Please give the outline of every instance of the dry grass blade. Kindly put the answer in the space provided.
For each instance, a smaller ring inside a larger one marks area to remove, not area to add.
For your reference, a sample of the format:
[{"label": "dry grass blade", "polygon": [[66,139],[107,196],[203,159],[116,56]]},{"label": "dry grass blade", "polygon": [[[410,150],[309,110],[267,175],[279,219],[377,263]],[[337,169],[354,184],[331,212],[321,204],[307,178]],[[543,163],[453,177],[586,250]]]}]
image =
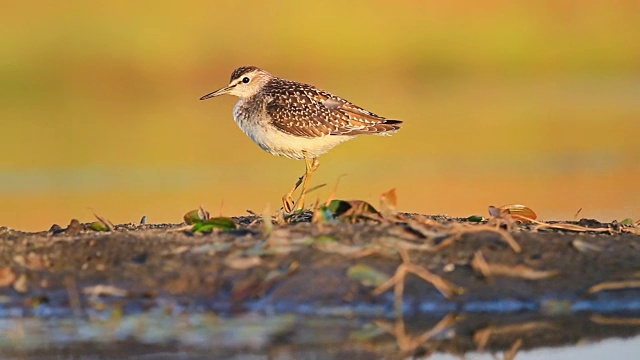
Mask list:
[{"label": "dry grass blade", "polygon": [[381,194],[380,199],[380,211],[384,217],[393,217],[397,212],[397,196],[395,188],[393,188]]},{"label": "dry grass blade", "polygon": [[429,330],[420,335],[416,340],[420,343],[423,343],[428,340],[450,327],[456,323],[456,315],[449,313],[443,318],[433,327]]},{"label": "dry grass blade", "polygon": [[93,298],[101,296],[106,296],[123,297],[127,296],[128,292],[127,290],[110,285],[102,285],[100,284],[98,285],[86,287],[82,290],[83,294],[91,296]]},{"label": "dry grass blade", "polygon": [[329,196],[325,202],[324,206],[329,206],[330,203],[335,199],[338,189],[340,181],[346,174],[341,174],[336,180],[336,182],[332,191]]},{"label": "dry grass blade", "polygon": [[[328,241],[324,242],[316,242],[313,246],[317,249],[324,252],[331,253],[339,254],[347,257],[351,257],[355,258],[364,256],[369,255],[376,252],[376,248],[361,246],[352,246],[343,244],[336,241]],[[367,255],[363,255],[364,252]]]},{"label": "dry grass blade", "polygon": [[439,228],[444,228],[445,226],[444,224],[426,215],[420,214],[413,214],[411,220],[427,226]]},{"label": "dry grass blade", "polygon": [[238,270],[245,270],[259,265],[263,262],[259,256],[253,256],[251,257],[240,257],[226,258],[224,261],[225,265],[229,266],[231,268]]},{"label": "dry grass blade", "polygon": [[603,291],[614,290],[632,289],[636,288],[640,288],[640,280],[624,280],[622,281],[613,281],[600,283],[589,288],[587,292],[588,294],[592,294]]},{"label": "dry grass blade", "polygon": [[381,220],[381,216],[379,214],[371,205],[364,201],[358,200],[352,200],[347,203],[352,207],[338,217],[345,219],[350,219],[350,221],[354,222],[358,219],[361,218],[379,221]]},{"label": "dry grass blade", "polygon": [[429,243],[417,243],[404,240],[393,237],[382,237],[377,239],[376,238],[376,242],[384,246],[391,248],[402,248],[406,250],[415,250],[421,252],[435,252],[441,247],[437,246],[434,246]]},{"label": "dry grass blade", "polygon": [[456,315],[449,313],[430,329],[415,337],[408,335],[406,332],[404,321],[402,317],[399,317],[397,321],[392,325],[384,321],[376,321],[375,324],[394,336],[396,340],[398,347],[402,353],[407,354],[413,353],[417,348],[435,336],[455,324],[456,320]]},{"label": "dry grass blade", "polygon": [[581,208],[577,210],[573,217],[574,220],[578,220],[577,219],[579,215],[582,211],[583,209]]},{"label": "dry grass blade", "polygon": [[[204,208],[202,204],[200,204],[198,210],[198,215],[200,219],[204,220],[208,220],[210,217],[210,213],[205,209]],[[222,201],[220,212],[222,212],[222,207],[224,203]]]},{"label": "dry grass blade", "polygon": [[434,230],[442,228],[442,224],[433,221],[429,219],[429,222],[425,221],[420,221],[409,219],[404,222],[408,228],[425,238],[429,239],[438,236],[442,233]]},{"label": "dry grass blade", "polygon": [[515,359],[516,354],[517,356],[518,351],[522,344],[522,338],[520,338],[514,342],[510,349],[506,352],[505,353],[503,359],[506,360],[511,360]]},{"label": "dry grass blade", "polygon": [[[497,234],[511,247],[514,252],[519,253],[523,250],[521,247],[512,235],[508,232],[497,227],[486,224],[482,225],[458,225],[452,233],[453,241],[460,239],[463,235],[467,234],[485,232],[492,232]],[[447,242],[449,245],[451,240],[447,238],[444,242],[439,245],[438,248],[444,247],[443,243]]]},{"label": "dry grass blade", "polygon": [[490,338],[494,336],[512,336],[519,333],[529,334],[529,335],[536,331],[553,328],[555,327],[552,323],[545,321],[532,321],[527,323],[505,325],[497,327],[491,326],[476,331],[473,336],[474,343],[476,344],[478,351],[484,350]]},{"label": "dry grass blade", "polygon": [[305,190],[305,195],[317,190],[327,185],[328,184],[319,184],[321,185],[317,185],[311,188],[306,191]]},{"label": "dry grass blade", "polygon": [[627,232],[636,235],[640,235],[640,228],[636,227],[623,227],[622,230],[623,232]]},{"label": "dry grass blade", "polygon": [[515,214],[511,214],[512,219],[519,222],[524,223],[532,222],[532,218],[526,216]]},{"label": "dry grass blade", "polygon": [[604,232],[612,234],[614,233],[614,230],[610,228],[591,228],[573,224],[564,223],[550,224],[531,219],[531,222],[538,224],[534,228],[534,230],[546,229],[565,230],[579,232]]},{"label": "dry grass blade", "polygon": [[115,228],[112,222],[105,218],[93,212],[94,217],[104,225],[108,230],[109,231],[114,231],[115,229]]},{"label": "dry grass blade", "polygon": [[398,315],[401,315],[403,300],[405,281],[407,274],[411,273],[419,277],[434,286],[445,298],[450,299],[455,295],[463,293],[464,289],[454,284],[449,282],[443,278],[430,272],[424,268],[414,264],[410,260],[406,249],[399,248],[397,249],[401,256],[403,263],[399,265],[394,275],[385,282],[373,290],[372,294],[378,296],[394,286],[394,293],[395,297],[394,306]]},{"label": "dry grass blade", "polygon": [[408,273],[412,273],[426,281],[430,283],[436,287],[440,293],[448,299],[454,296],[463,292],[462,288],[458,287],[451,283],[447,281],[443,278],[430,272],[424,268],[413,264],[408,264],[406,265]]},{"label": "dry grass blade", "polygon": [[613,230],[609,228],[591,228],[573,224],[559,223],[561,224],[540,224],[534,228],[538,230],[542,228],[549,228],[559,230],[566,230],[578,232],[601,232],[612,233]]},{"label": "dry grass blade", "polygon": [[[480,225],[454,224],[449,225],[450,235],[436,245],[427,244],[404,246],[407,248],[423,251],[432,252],[437,252],[447,247],[452,245],[459,240],[465,235],[484,232],[490,232],[498,234],[503,241],[508,244],[511,249],[517,253],[521,252],[522,248],[510,233],[498,227],[486,224]],[[412,230],[427,238],[431,238],[440,236],[445,231],[440,223],[440,232],[432,231],[416,222],[408,221],[407,224]],[[411,244],[405,241],[404,244]]]},{"label": "dry grass blade", "polygon": [[536,270],[523,265],[517,265],[513,266],[500,264],[489,264],[479,250],[474,255],[471,265],[473,269],[479,272],[487,278],[498,275],[512,277],[521,278],[529,280],[536,280],[545,279],[556,275],[560,273],[559,271],[548,271]]},{"label": "dry grass blade", "polygon": [[634,318],[612,317],[595,314],[590,317],[590,320],[595,323],[603,325],[611,325],[632,326],[640,326],[640,318]]},{"label": "dry grass blade", "polygon": [[450,236],[446,238],[438,244],[434,246],[432,246],[430,251],[432,252],[436,252],[440,251],[440,250],[452,245],[460,239],[461,239],[464,234],[463,232],[458,232],[460,233],[455,233]]},{"label": "dry grass blade", "polygon": [[476,345],[477,351],[483,351],[488,343],[492,335],[493,331],[493,327],[490,326],[477,331],[473,334],[473,340]]},{"label": "dry grass blade", "polygon": [[483,226],[481,225],[477,227],[480,231],[487,231],[494,232],[501,236],[502,239],[511,247],[514,252],[519,253],[520,253],[522,249],[515,239],[514,239],[512,235],[506,231],[499,228],[492,228],[489,226]]},{"label": "dry grass blade", "polygon": [[490,279],[491,279],[493,274],[492,275],[491,269],[485,259],[481,251],[477,251],[474,255],[472,261],[471,260],[471,265],[473,269],[480,272],[485,278]]}]

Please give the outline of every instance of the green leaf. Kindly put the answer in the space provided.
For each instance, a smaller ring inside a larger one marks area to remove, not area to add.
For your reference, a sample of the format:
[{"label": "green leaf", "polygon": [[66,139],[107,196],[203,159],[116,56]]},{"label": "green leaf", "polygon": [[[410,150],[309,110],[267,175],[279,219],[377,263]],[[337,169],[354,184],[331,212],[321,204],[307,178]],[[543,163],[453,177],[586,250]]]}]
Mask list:
[{"label": "green leaf", "polygon": [[195,223],[191,230],[193,232],[198,232],[205,233],[210,232],[214,229],[219,229],[225,231],[229,230],[236,229],[235,223],[232,218],[224,217],[216,217],[204,221],[200,221]]},{"label": "green leaf", "polygon": [[620,221],[620,225],[631,226],[633,225],[633,220],[631,218],[627,218]]},{"label": "green leaf", "polygon": [[90,229],[101,232],[102,231],[109,231],[108,227],[101,221],[95,221],[90,225]]},{"label": "green leaf", "polygon": [[339,200],[332,200],[326,208],[333,216],[338,216],[351,208],[351,206],[347,201]]},{"label": "green leaf", "polygon": [[207,233],[212,232],[212,231],[214,228],[214,226],[210,224],[205,224],[202,222],[201,222],[194,224],[194,225],[191,230],[193,232]]},{"label": "green leaf", "polygon": [[332,200],[326,208],[334,217],[347,216],[356,216],[359,214],[378,214],[378,211],[371,205],[365,201],[357,200],[346,201],[344,200]]},{"label": "green leaf", "polygon": [[336,243],[337,241],[338,240],[334,237],[329,235],[322,235],[314,239],[314,243],[318,244],[331,243]]},{"label": "green leaf", "polygon": [[382,284],[389,279],[388,275],[365,264],[357,264],[350,267],[347,271],[347,275],[350,279],[358,281],[362,284],[366,286],[378,286]]},{"label": "green leaf", "polygon": [[482,216],[478,215],[472,215],[467,218],[467,221],[472,222],[480,222],[484,220],[484,218]]},{"label": "green leaf", "polygon": [[201,207],[198,209],[192,210],[188,212],[183,216],[183,221],[184,219],[185,223],[189,225],[208,220],[209,218],[209,214],[206,210]]}]

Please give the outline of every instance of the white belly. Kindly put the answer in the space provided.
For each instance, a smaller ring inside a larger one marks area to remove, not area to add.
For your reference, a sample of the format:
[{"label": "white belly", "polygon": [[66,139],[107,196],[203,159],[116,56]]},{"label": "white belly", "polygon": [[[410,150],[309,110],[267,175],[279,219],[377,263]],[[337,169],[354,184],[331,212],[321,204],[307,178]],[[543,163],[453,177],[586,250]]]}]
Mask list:
[{"label": "white belly", "polygon": [[355,138],[355,136],[335,135],[329,135],[311,138],[292,135],[285,133],[268,123],[244,119],[238,116],[234,107],[234,119],[242,131],[264,150],[274,155],[287,157],[293,159],[305,159],[305,152],[309,157],[314,158],[319,156],[327,152],[337,145],[345,141]]}]

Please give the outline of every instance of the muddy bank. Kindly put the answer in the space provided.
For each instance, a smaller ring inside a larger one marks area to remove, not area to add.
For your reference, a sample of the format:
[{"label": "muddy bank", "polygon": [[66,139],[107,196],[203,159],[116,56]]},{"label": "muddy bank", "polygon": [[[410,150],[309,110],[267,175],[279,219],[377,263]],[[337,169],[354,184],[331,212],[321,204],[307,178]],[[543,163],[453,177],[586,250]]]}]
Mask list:
[{"label": "muddy bank", "polygon": [[[365,345],[357,351],[371,352],[369,340],[411,353],[420,350],[459,353],[482,348],[493,351],[509,349],[519,340],[518,348],[534,348],[547,333],[547,345],[559,346],[583,337],[632,336],[640,332],[640,238],[636,228],[587,220],[558,224],[520,224],[493,219],[476,223],[447,217],[400,214],[391,220],[365,216],[357,219],[312,223],[308,213],[285,225],[265,224],[259,216],[233,217],[234,229],[200,234],[184,224],[144,225],[125,224],[105,233],[91,230],[89,224],[75,224],[68,228],[53,227],[49,232],[27,233],[0,227],[0,318],[3,322],[34,321],[40,328],[71,319],[75,326],[98,326],[102,335],[110,325],[124,335],[123,322],[147,317],[168,319],[166,324],[149,328],[173,330],[160,341],[171,350],[166,340],[189,332],[175,325],[178,318],[195,314],[202,318],[213,316],[217,330],[224,331],[221,321],[231,321],[228,329],[238,329],[236,322],[251,313],[273,322],[260,345],[240,345],[261,349],[274,342],[290,342],[310,323],[299,319],[322,319],[314,323],[350,319],[341,332],[341,339],[362,337]],[[208,334],[206,323],[192,332],[197,340]],[[455,327],[455,338],[434,336]],[[180,351],[202,345],[178,342]],[[131,333],[123,338],[110,339],[117,343],[137,336]],[[0,347],[14,354],[13,342]],[[71,347],[82,349],[83,341],[74,341]],[[95,348],[96,339],[84,338]],[[305,346],[294,351],[309,351]]]},{"label": "muddy bank", "polygon": [[470,223],[465,220],[404,214],[402,221],[386,222],[363,220],[354,223],[339,221],[317,224],[303,220],[293,224],[265,226],[258,217],[235,217],[236,229],[195,235],[179,225],[121,225],[111,232],[96,232],[84,226],[72,233],[61,230],[38,233],[27,233],[6,229],[0,230],[0,292],[3,298],[0,308],[1,316],[38,314],[42,307],[53,313],[84,313],[97,305],[114,304],[129,312],[169,303],[181,308],[205,309],[232,314],[253,311],[389,316],[393,314],[394,302],[405,314],[456,311],[487,311],[504,312],[528,310],[616,312],[640,310],[638,282],[640,278],[640,235],[615,230],[612,225],[585,221],[581,223],[601,232],[581,232],[552,229],[532,230],[532,225],[512,225],[508,232],[492,225]]}]

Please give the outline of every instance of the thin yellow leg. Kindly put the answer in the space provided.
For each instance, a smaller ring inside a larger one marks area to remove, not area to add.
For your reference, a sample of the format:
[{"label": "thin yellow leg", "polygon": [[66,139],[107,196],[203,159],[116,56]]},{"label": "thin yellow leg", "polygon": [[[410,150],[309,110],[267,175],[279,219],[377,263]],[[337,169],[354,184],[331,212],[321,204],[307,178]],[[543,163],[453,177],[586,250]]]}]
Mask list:
[{"label": "thin yellow leg", "polygon": [[[304,207],[304,201],[305,193],[308,187],[312,173],[318,168],[319,162],[317,158],[309,158],[305,152],[305,174],[299,177],[293,188],[287,193],[282,197],[283,205],[283,209],[285,213],[291,213],[296,210]],[[294,203],[293,198],[293,194],[302,184],[302,188],[300,194],[298,198]]]},{"label": "thin yellow leg", "polygon": [[318,167],[319,166],[319,162],[317,158],[310,158],[305,155],[305,159],[306,171],[303,177],[302,187],[300,195],[298,199],[293,206],[293,210],[297,210],[303,208],[304,204],[305,195],[309,185],[311,176]]},{"label": "thin yellow leg", "polygon": [[294,202],[293,198],[293,194],[298,188],[302,184],[304,184],[302,189],[301,196],[304,192],[307,185],[307,181],[306,179],[309,172],[310,164],[305,152],[303,152],[305,156],[305,173],[299,177],[294,186],[291,190],[282,197],[283,205],[283,209],[285,213],[291,213],[298,209],[298,205],[300,201],[300,198]]}]

